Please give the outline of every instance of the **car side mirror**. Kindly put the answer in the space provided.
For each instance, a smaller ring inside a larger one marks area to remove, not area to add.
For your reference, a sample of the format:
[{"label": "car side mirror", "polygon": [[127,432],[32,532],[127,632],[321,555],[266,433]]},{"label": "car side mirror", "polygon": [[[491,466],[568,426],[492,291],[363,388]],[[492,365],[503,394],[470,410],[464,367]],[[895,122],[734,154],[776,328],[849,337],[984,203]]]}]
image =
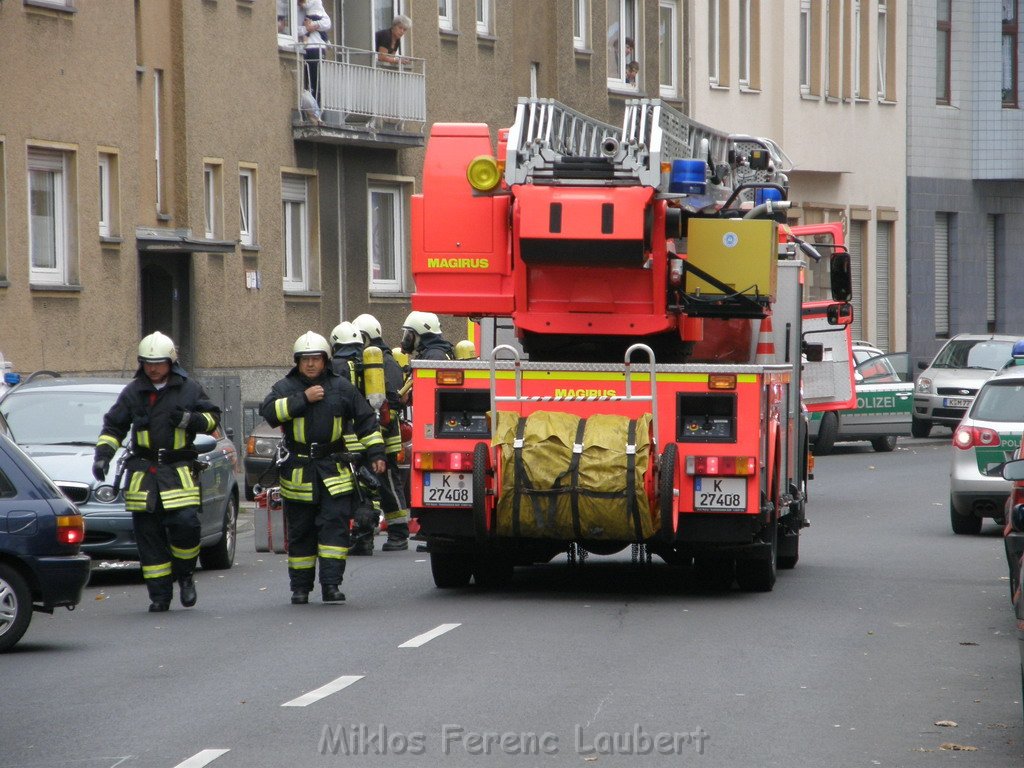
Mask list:
[{"label": "car side mirror", "polygon": [[843,251],[837,251],[832,254],[830,265],[830,287],[833,300],[843,302],[849,302],[852,298],[852,282],[850,253]]},{"label": "car side mirror", "polygon": [[851,304],[844,302],[829,305],[826,310],[826,320],[829,325],[840,326],[846,326],[853,322],[853,309]]},{"label": "car side mirror", "polygon": [[1020,480],[1024,480],[1024,459],[1019,459],[1006,462],[1002,465],[1002,475],[1004,479],[1013,481]]},{"label": "car side mirror", "polygon": [[194,442],[194,447],[199,454],[203,454],[208,453],[216,449],[217,445],[217,439],[211,435],[203,434],[196,435]]},{"label": "car side mirror", "polygon": [[926,370],[929,366],[928,362],[926,361],[918,361],[917,366],[918,370]]}]

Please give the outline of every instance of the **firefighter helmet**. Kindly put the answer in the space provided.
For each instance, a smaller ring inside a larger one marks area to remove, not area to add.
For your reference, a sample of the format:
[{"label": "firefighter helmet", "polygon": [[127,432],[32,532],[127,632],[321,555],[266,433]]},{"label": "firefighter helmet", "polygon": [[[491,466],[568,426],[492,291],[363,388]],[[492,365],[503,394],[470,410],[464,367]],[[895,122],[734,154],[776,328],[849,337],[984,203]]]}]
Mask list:
[{"label": "firefighter helmet", "polygon": [[165,362],[173,363],[177,361],[177,353],[174,343],[171,338],[157,331],[144,337],[138,347],[138,359],[139,363],[150,362]]},{"label": "firefighter helmet", "polygon": [[293,356],[296,361],[301,357],[308,356],[323,355],[329,359],[331,355],[331,347],[324,337],[312,331],[308,331],[298,338],[293,347]]},{"label": "firefighter helmet", "polygon": [[331,334],[331,343],[336,346],[350,345],[355,344],[362,346],[363,342],[363,338],[358,328],[352,322],[343,321],[334,328]]},{"label": "firefighter helmet", "polygon": [[382,340],[382,329],[379,321],[372,315],[364,313],[358,316],[352,320],[352,324],[370,340]]},{"label": "firefighter helmet", "polygon": [[440,322],[436,314],[428,312],[418,311],[411,311],[402,326],[403,329],[411,331],[418,335],[429,334],[441,334]]}]

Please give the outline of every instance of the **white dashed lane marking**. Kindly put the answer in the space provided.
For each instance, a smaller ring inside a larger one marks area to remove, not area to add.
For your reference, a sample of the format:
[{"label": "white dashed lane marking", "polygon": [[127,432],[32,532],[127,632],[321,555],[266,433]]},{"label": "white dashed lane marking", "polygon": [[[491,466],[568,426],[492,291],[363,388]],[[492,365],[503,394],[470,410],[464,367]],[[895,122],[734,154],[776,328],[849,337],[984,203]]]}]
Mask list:
[{"label": "white dashed lane marking", "polygon": [[417,636],[399,645],[398,648],[413,648],[420,647],[431,640],[460,626],[460,623],[445,623],[427,632]]},{"label": "white dashed lane marking", "polygon": [[345,688],[362,679],[364,675],[350,675],[340,677],[327,684],[283,704],[280,706],[287,707],[305,707]]},{"label": "white dashed lane marking", "polygon": [[208,765],[214,760],[230,751],[229,749],[205,749],[195,755],[178,764],[175,768],[201,768]]}]

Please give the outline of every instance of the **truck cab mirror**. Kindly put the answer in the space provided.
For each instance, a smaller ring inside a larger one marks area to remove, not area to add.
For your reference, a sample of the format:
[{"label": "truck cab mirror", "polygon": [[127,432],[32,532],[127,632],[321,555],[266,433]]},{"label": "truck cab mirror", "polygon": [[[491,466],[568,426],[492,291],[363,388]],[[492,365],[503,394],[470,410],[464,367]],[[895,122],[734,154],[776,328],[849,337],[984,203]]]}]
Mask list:
[{"label": "truck cab mirror", "polygon": [[829,305],[826,311],[827,324],[837,326],[845,326],[850,324],[853,319],[853,308],[848,302]]},{"label": "truck cab mirror", "polygon": [[836,301],[849,302],[852,298],[851,262],[849,253],[844,251],[835,251],[832,256],[830,262],[830,286],[832,298]]},{"label": "truck cab mirror", "polygon": [[804,342],[802,345],[802,352],[808,362],[822,362],[824,354],[824,345],[819,343],[810,343]]}]

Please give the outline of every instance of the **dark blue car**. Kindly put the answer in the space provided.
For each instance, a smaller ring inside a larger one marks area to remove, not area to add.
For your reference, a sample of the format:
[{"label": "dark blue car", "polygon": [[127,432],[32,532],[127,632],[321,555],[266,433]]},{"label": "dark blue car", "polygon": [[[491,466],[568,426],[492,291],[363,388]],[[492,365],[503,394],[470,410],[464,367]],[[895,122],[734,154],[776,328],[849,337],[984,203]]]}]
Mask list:
[{"label": "dark blue car", "polygon": [[83,589],[89,577],[90,557],[79,552],[84,536],[84,520],[77,509],[23,451],[8,438],[0,423],[0,652],[6,651],[16,644],[28,628],[34,610],[50,613],[57,607],[73,608],[80,601]]}]

